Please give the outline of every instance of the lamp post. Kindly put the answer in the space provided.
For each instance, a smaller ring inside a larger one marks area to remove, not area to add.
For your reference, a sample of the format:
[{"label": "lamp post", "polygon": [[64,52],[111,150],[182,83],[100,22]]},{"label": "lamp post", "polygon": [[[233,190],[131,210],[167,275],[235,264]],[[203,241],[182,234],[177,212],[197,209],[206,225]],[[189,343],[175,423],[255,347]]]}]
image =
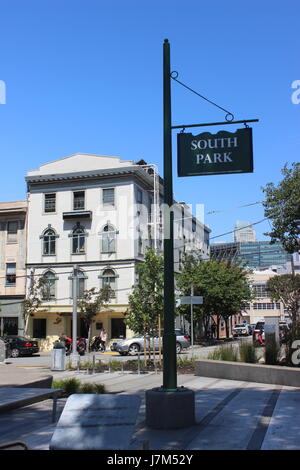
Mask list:
[{"label": "lamp post", "polygon": [[73,269],[72,284],[73,309],[72,312],[72,352],[70,356],[70,361],[72,365],[76,365],[78,363],[79,355],[77,351],[77,307],[78,285],[78,266],[74,265]]}]

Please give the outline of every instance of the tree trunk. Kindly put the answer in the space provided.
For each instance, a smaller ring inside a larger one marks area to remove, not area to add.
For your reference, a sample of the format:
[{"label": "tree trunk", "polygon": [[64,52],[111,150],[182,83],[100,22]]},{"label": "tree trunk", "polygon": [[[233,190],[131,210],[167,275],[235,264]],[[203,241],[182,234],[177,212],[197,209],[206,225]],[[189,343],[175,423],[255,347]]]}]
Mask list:
[{"label": "tree trunk", "polygon": [[229,326],[228,322],[229,318],[227,317],[224,318],[225,323],[226,335],[226,339],[229,339]]},{"label": "tree trunk", "polygon": [[220,338],[220,334],[219,330],[220,326],[220,317],[221,316],[217,315],[217,340],[221,339]]}]

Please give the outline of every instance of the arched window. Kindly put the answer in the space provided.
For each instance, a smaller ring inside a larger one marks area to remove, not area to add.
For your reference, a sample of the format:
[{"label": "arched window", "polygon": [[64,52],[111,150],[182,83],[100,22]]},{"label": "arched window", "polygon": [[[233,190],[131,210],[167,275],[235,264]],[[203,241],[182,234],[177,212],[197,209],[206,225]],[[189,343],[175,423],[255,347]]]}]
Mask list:
[{"label": "arched window", "polygon": [[105,269],[102,274],[102,288],[109,287],[113,290],[113,297],[115,297],[116,285],[116,278],[118,277],[112,269]]},{"label": "arched window", "polygon": [[43,235],[39,238],[42,238],[43,242],[43,255],[55,255],[56,253],[56,238],[58,237],[55,232],[52,228],[48,228],[48,229],[44,231]]},{"label": "arched window", "polygon": [[45,281],[43,288],[43,299],[46,300],[50,300],[55,298],[55,283],[57,279],[56,275],[51,271],[46,271],[48,272],[44,273],[43,277]]},{"label": "arched window", "polygon": [[85,232],[83,227],[79,225],[77,225],[74,229],[72,233],[72,253],[75,254],[85,253],[85,238],[87,234]]},{"label": "arched window", "polygon": [[102,234],[101,232],[102,237],[101,246],[101,251],[104,253],[112,253],[116,251],[116,233],[117,233],[113,226],[109,225],[106,225],[103,229]]}]

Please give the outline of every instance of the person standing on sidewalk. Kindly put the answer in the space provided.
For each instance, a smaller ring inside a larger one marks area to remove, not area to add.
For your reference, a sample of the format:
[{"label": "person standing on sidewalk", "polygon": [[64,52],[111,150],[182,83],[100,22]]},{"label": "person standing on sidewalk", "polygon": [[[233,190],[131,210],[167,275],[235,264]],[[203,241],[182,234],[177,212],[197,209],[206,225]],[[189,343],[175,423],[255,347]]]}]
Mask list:
[{"label": "person standing on sidewalk", "polygon": [[100,338],[103,350],[104,353],[106,351],[106,347],[107,335],[108,337],[107,332],[105,328],[102,328],[100,332]]}]

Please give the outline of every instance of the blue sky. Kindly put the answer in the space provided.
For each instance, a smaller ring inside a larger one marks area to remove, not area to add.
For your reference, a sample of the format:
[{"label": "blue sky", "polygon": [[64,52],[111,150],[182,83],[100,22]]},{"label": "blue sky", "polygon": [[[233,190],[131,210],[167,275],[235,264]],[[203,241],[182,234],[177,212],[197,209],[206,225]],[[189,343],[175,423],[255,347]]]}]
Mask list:
[{"label": "blue sky", "polygon": [[[26,199],[25,172],[46,162],[79,152],[118,156],[122,158],[156,163],[162,173],[163,153],[162,130],[162,51],[164,38],[168,38],[171,46],[171,69],[178,71],[180,80],[233,113],[236,119],[260,119],[259,123],[253,124],[254,150],[254,174],[176,178],[176,132],[173,130],[174,192],[176,199],[194,205],[204,203],[204,212],[223,211],[205,216],[205,222],[212,228],[212,237],[232,230],[236,220],[256,222],[264,218],[263,207],[259,204],[243,208],[239,206],[263,200],[261,187],[272,181],[278,184],[284,164],[299,161],[300,127],[300,106],[292,103],[292,82],[300,79],[299,60],[299,26],[300,4],[298,0],[252,0],[248,2],[233,0],[108,0],[0,0],[0,79],[6,83],[6,104],[0,106],[1,201]],[[226,114],[172,82],[172,125],[223,121]],[[255,226],[259,240],[265,239],[262,233],[269,230],[268,221]],[[231,241],[231,234],[215,239]],[[226,130],[234,131],[239,126],[226,126]],[[204,128],[216,133],[220,128]]]}]

